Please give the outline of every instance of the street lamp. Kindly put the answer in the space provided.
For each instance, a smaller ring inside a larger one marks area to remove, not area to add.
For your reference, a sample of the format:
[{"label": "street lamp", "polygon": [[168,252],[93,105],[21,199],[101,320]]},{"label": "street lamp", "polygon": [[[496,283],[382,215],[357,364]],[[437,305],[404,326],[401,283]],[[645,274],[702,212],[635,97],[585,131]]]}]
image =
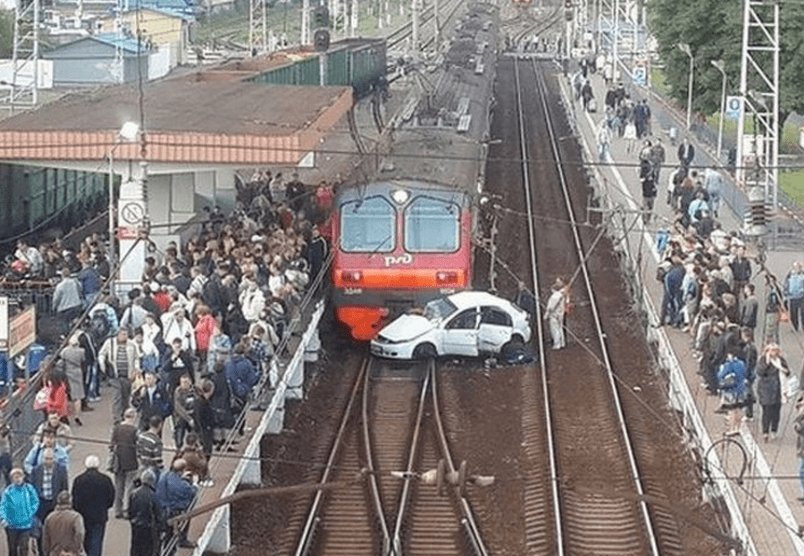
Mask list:
[{"label": "street lamp", "polygon": [[693,80],[694,58],[689,45],[685,43],[678,43],[677,45],[680,50],[689,56],[690,60],[688,95],[687,109],[686,126],[687,130],[689,131],[691,123],[691,109],[693,84]]},{"label": "street lamp", "polygon": [[109,203],[108,207],[109,229],[109,263],[112,270],[115,265],[115,256],[114,237],[115,233],[114,226],[115,215],[114,190],[113,186],[114,182],[113,159],[113,153],[121,141],[131,142],[137,139],[139,131],[139,125],[130,121],[126,121],[119,131],[114,144],[110,150],[108,155],[109,159]]},{"label": "street lamp", "polygon": [[722,74],[722,88],[721,103],[719,127],[717,146],[717,160],[720,161],[721,157],[723,131],[725,112],[726,84],[727,77],[725,70],[725,64],[723,60],[711,60],[712,66],[718,69]]}]

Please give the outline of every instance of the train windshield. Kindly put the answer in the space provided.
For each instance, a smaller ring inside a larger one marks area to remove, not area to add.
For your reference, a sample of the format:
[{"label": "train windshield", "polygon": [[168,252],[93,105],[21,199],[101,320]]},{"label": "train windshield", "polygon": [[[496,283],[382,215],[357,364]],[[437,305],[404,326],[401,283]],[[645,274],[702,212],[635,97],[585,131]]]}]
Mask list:
[{"label": "train windshield", "polygon": [[345,203],[341,208],[340,221],[340,242],[342,250],[352,252],[391,252],[395,246],[395,223],[396,217],[395,210],[388,200],[378,196]]},{"label": "train windshield", "polygon": [[421,196],[414,199],[405,210],[405,249],[410,252],[453,252],[458,249],[460,240],[460,208],[456,203],[425,196]]},{"label": "train windshield", "polygon": [[423,316],[429,320],[442,320],[457,310],[457,308],[448,298],[439,298],[426,303]]}]

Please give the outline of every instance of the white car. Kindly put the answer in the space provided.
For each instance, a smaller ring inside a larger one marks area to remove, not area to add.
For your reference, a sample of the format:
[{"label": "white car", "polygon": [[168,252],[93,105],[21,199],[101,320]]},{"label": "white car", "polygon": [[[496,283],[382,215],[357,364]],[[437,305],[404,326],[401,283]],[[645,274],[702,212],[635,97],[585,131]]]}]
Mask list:
[{"label": "white car", "polygon": [[381,357],[399,359],[421,359],[446,355],[476,356],[480,354],[499,353],[522,344],[530,340],[531,332],[528,313],[506,300],[485,292],[465,291],[431,301],[425,305],[424,315],[406,314],[397,318],[382,329],[370,345],[371,353]]}]

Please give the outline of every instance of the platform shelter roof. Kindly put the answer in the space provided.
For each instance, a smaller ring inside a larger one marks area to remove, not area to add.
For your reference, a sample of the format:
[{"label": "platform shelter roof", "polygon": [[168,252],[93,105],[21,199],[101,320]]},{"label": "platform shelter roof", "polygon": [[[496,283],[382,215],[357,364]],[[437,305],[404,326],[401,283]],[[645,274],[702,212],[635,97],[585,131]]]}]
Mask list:
[{"label": "platform shelter roof", "polygon": [[0,121],[0,160],[103,160],[113,148],[117,159],[144,159],[149,162],[264,165],[275,164],[295,164],[316,147],[324,136],[353,105],[351,87],[267,86],[237,79],[208,76],[200,72],[181,78],[165,80],[146,85],[142,95],[144,140],[139,144],[118,141],[118,132],[126,121],[140,122],[139,110],[140,96],[136,86],[126,85],[106,87],[73,93],[40,108]]}]

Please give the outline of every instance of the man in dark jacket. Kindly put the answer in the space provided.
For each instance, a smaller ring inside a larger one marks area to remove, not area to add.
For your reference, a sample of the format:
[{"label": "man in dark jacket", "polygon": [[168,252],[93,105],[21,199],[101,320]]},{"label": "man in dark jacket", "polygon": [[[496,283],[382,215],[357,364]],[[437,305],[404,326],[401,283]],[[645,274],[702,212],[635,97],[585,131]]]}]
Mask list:
[{"label": "man in dark jacket", "polygon": [[682,323],[681,306],[682,308],[682,292],[681,287],[685,273],[685,270],[681,260],[674,256],[671,261],[672,265],[664,277],[664,293],[661,312],[661,323],[676,327],[680,327]]},{"label": "man in dark jacket", "polygon": [[129,518],[131,525],[131,543],[130,556],[156,556],[160,550],[159,536],[165,522],[163,513],[155,491],[156,475],[152,470],[147,469],[140,475],[141,484],[132,494],[129,500]]},{"label": "man in dark jacket", "polygon": [[137,428],[136,423],[137,413],[134,408],[128,408],[124,413],[124,420],[114,428],[111,439],[110,448],[112,455],[112,471],[115,477],[115,515],[119,520],[125,517],[123,506],[125,501],[127,502],[135,480],[139,464],[137,456]]},{"label": "man in dark jacket", "polygon": [[163,419],[171,414],[171,402],[163,382],[159,381],[155,373],[147,372],[144,375],[144,384],[132,395],[132,405],[139,411],[141,429],[144,430],[148,428],[151,417],[158,416]]},{"label": "man in dark jacket", "polygon": [[55,507],[58,493],[69,489],[68,472],[64,465],[56,462],[53,448],[47,447],[42,449],[42,463],[36,466],[31,473],[30,481],[36,489],[39,499],[39,508],[36,515],[43,522]]},{"label": "man in dark jacket", "polygon": [[84,548],[88,556],[100,556],[103,552],[103,543],[109,508],[115,503],[115,488],[110,478],[98,470],[100,461],[97,455],[88,455],[85,460],[85,471],[74,479],[72,492],[74,509],[83,517],[85,529]]},{"label": "man in dark jacket", "polygon": [[232,394],[234,395],[233,405],[241,408],[245,406],[245,403],[252,389],[258,382],[259,376],[254,366],[251,362],[245,355],[247,348],[242,341],[235,346],[233,356],[226,365],[225,370],[225,376]]}]

